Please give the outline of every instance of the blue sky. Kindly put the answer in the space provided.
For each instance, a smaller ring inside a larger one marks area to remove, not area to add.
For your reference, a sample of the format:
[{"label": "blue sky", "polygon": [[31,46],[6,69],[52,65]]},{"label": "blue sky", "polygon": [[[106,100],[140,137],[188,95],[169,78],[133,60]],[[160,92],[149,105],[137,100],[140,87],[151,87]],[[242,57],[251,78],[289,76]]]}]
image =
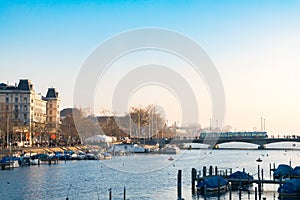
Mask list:
[{"label": "blue sky", "polygon": [[[0,64],[1,68],[0,81],[14,83],[20,78],[30,78],[33,82],[37,91],[45,94],[48,87],[54,86],[61,92],[62,107],[72,107],[72,98],[75,80],[82,64],[89,54],[102,42],[116,34],[136,28],[149,27],[159,27],[174,30],[184,34],[196,41],[203,47],[214,62],[223,81],[226,97],[226,119],[225,123],[237,128],[251,129],[255,127],[260,128],[260,116],[266,118],[266,128],[275,133],[292,132],[300,132],[300,96],[298,92],[300,84],[299,76],[300,28],[300,1],[294,1],[62,1],[12,1],[0,0]],[[205,120],[202,124],[207,125],[209,120]]]}]

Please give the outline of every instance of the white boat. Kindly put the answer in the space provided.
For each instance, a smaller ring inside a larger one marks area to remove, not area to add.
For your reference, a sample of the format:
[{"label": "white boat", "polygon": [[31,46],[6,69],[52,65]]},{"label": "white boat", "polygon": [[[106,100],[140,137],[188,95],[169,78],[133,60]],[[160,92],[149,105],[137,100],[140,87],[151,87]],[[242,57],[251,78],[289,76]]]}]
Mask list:
[{"label": "white boat", "polygon": [[174,159],[171,155],[168,159],[169,161],[173,161]]},{"label": "white boat", "polygon": [[15,168],[19,167],[20,165],[19,166],[19,161],[17,160],[13,160],[11,163],[10,167]]},{"label": "white boat", "polygon": [[110,153],[106,152],[103,154],[105,160],[110,160],[112,157]]},{"label": "white boat", "polygon": [[179,147],[172,145],[167,145],[167,146],[163,148],[162,153],[169,154],[175,154],[180,153],[180,151]]},{"label": "white boat", "polygon": [[137,145],[138,144],[134,144],[133,148],[133,152],[136,153],[145,153],[146,151],[145,147]]},{"label": "white boat", "polygon": [[1,166],[3,169],[7,168],[12,169],[10,168],[15,168],[19,167],[19,163],[18,158],[10,156],[7,156],[3,158],[0,162]]},{"label": "white boat", "polygon": [[31,157],[30,161],[30,165],[38,165],[39,163],[39,159],[38,158],[32,159]]}]

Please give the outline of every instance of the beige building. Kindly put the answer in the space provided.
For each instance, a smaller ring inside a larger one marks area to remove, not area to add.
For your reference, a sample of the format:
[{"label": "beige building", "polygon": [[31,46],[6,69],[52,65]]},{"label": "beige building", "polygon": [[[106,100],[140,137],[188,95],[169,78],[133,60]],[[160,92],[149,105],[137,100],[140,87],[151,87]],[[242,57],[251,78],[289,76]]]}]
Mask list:
[{"label": "beige building", "polygon": [[46,95],[43,99],[47,101],[46,108],[47,111],[46,126],[50,135],[51,135],[51,138],[54,139],[57,137],[59,137],[58,133],[60,120],[60,109],[59,111],[60,99],[58,93],[55,88],[49,88]]},{"label": "beige building", "polygon": [[[40,93],[36,93],[33,85],[31,81],[27,79],[21,79],[18,84],[13,86],[8,84],[2,83],[0,85],[0,117],[1,123],[7,122],[7,129],[12,131],[8,135],[6,132],[6,140],[13,142],[18,141],[23,147],[23,144],[29,143],[29,145],[38,140],[37,136],[43,131],[47,124],[52,128],[51,131],[57,131],[58,129],[59,117],[52,117],[53,112],[57,113],[57,111],[59,108],[59,101],[58,94],[54,88],[50,88],[47,93],[47,97],[43,97]],[[55,90],[55,97],[51,97],[53,96],[51,92],[48,92]],[[56,107],[55,112],[52,108],[51,105]]]}]

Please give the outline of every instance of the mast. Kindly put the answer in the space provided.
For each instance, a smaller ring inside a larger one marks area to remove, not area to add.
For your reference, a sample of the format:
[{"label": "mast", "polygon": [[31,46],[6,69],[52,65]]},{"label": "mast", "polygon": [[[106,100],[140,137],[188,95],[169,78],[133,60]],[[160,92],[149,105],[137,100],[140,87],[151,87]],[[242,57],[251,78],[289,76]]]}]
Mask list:
[{"label": "mast", "polygon": [[7,122],[6,126],[8,127],[6,127],[7,133],[7,147],[8,149],[9,141],[9,116],[7,112]]}]

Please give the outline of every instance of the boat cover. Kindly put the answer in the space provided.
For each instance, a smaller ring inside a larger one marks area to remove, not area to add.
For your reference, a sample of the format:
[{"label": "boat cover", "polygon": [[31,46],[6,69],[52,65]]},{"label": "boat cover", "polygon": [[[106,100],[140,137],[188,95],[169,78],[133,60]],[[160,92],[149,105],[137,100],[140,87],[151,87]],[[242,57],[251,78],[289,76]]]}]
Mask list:
[{"label": "boat cover", "polygon": [[299,177],[300,173],[300,166],[296,166],[294,169],[294,175],[298,175]]},{"label": "boat cover", "polygon": [[248,179],[249,176],[249,180],[253,180],[255,178],[252,176],[247,174],[246,172],[237,171],[233,173],[227,178],[232,179]]},{"label": "boat cover", "polygon": [[296,178],[289,180],[280,187],[279,186],[278,191],[279,193],[288,194],[299,194],[300,192],[300,179]]},{"label": "boat cover", "polygon": [[6,162],[19,160],[20,159],[14,156],[7,156],[3,157],[0,161],[0,163],[5,163]]},{"label": "boat cover", "polygon": [[211,176],[206,178],[202,181],[198,183],[197,187],[201,187],[206,185],[207,188],[216,188],[218,187],[218,183],[219,181],[219,186],[223,186],[228,184],[228,181],[222,177],[220,176]]},{"label": "boat cover", "polygon": [[280,176],[278,177],[283,176],[292,175],[294,174],[294,170],[291,166],[284,164],[280,164],[276,170],[275,169],[273,175],[276,176]]}]

